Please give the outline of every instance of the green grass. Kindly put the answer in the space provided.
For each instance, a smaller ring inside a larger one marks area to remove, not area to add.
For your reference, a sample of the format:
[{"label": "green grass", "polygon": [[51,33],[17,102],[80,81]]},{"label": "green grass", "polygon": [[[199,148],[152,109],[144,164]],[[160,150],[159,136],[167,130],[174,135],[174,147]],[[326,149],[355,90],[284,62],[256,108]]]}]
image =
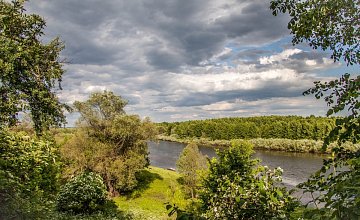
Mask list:
[{"label": "green grass", "polygon": [[177,180],[180,176],[178,173],[164,169],[150,166],[149,168],[139,174],[141,185],[133,192],[129,195],[125,195],[114,198],[114,200],[119,209],[124,212],[134,216],[135,219],[172,219],[166,216],[168,212],[165,207],[167,202],[178,205],[179,207],[184,208],[188,204],[180,185]]}]

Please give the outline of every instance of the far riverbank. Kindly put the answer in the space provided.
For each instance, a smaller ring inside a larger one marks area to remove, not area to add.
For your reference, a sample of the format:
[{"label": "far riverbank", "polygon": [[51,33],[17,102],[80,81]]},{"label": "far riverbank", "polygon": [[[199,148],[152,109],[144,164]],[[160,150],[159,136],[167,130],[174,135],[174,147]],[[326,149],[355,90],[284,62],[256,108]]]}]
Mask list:
[{"label": "far riverbank", "polygon": [[[250,142],[254,145],[254,149],[260,150],[281,151],[285,152],[304,153],[327,154],[331,152],[331,149],[335,147],[336,143],[330,144],[326,151],[322,150],[323,145],[323,141],[303,139],[299,140],[283,139],[270,139],[256,138],[246,140]],[[158,135],[157,138],[158,140],[174,142],[186,144],[195,143],[200,146],[205,146],[217,148],[228,148],[231,144],[231,140],[212,140],[205,138],[179,138],[175,136]],[[360,149],[360,144],[344,143],[343,147],[351,151],[355,151]]]}]

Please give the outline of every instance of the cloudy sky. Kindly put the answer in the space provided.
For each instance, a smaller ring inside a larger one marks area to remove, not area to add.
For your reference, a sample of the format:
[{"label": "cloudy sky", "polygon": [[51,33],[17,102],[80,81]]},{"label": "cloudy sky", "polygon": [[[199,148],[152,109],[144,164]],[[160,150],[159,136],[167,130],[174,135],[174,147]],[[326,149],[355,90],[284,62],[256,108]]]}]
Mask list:
[{"label": "cloudy sky", "polygon": [[[64,67],[67,71],[63,78],[63,90],[58,93],[62,101],[70,104],[77,100],[85,100],[92,91],[110,90],[128,100],[127,112],[151,117],[153,121],[176,121],[234,116],[279,115],[325,115],[327,105],[313,97],[302,97],[302,92],[311,87],[313,81],[327,80],[343,72],[344,66],[339,63],[334,64],[326,52],[310,50],[306,45],[292,46],[287,24],[289,17],[283,16],[273,17],[269,8],[269,1],[263,0],[105,0],[55,0],[37,1],[33,0],[26,4],[27,11],[39,14],[45,18],[47,22],[45,41],[58,36],[64,41],[66,47],[62,54],[69,62]],[[76,115],[68,115],[69,126],[73,125]]]}]

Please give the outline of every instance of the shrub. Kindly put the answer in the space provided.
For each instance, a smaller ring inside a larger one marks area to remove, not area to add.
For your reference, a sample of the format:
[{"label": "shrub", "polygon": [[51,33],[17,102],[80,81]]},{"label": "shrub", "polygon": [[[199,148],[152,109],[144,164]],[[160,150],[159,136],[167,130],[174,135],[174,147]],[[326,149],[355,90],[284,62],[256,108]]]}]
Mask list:
[{"label": "shrub", "polygon": [[202,212],[204,217],[211,219],[287,219],[297,205],[297,201],[291,197],[284,187],[278,186],[281,181],[281,177],[282,169],[278,168],[272,171],[269,168],[258,165],[259,161],[251,158],[253,145],[248,142],[242,141],[232,142],[232,146],[227,150],[217,152],[219,159],[213,158],[209,164],[209,173],[203,182],[203,189],[200,194],[200,198],[202,201]]},{"label": "shrub", "polygon": [[42,140],[27,136],[20,132],[10,132],[7,130],[0,130],[0,219],[35,219],[43,215],[49,208],[48,202],[52,199],[53,193],[57,191],[58,179],[60,168],[58,150],[56,146],[53,142]]},{"label": "shrub", "polygon": [[65,212],[70,212],[76,214],[87,214],[92,213],[96,211],[102,211],[104,207],[106,200],[107,193],[103,180],[99,175],[89,172],[87,172],[75,177],[63,186],[60,189],[59,194],[57,198],[57,210]]},{"label": "shrub", "polygon": [[184,183],[183,183],[186,190],[191,196],[191,198],[196,198],[196,192],[199,186],[201,173],[206,171],[207,167],[206,161],[206,157],[200,152],[197,145],[192,143],[185,147],[176,163],[178,171],[182,176]]}]

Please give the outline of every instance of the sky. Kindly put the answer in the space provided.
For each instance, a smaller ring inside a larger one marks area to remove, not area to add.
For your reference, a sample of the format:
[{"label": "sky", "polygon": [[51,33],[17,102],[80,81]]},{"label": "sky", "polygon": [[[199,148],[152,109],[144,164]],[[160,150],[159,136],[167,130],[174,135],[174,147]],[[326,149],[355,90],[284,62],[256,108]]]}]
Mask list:
[{"label": "sky", "polygon": [[[61,91],[56,91],[61,101],[71,105],[76,100],[84,102],[92,92],[109,90],[129,101],[125,110],[130,114],[137,114],[143,117],[149,116],[154,122],[175,121],[224,117],[242,117],[266,115],[310,115],[325,116],[327,107],[324,101],[317,100],[312,96],[303,96],[302,92],[313,86],[314,81],[329,80],[344,73],[345,65],[333,62],[328,52],[312,50],[307,44],[292,46],[290,32],[287,28],[288,16],[282,15],[275,17],[271,13],[268,0],[109,0],[61,0],[32,1],[26,3],[27,13],[35,13],[41,15],[47,22],[43,41],[47,42],[57,36],[66,44],[61,56],[68,62],[63,66],[66,71],[63,77]],[[78,114],[67,114],[68,126],[73,126]]]}]

